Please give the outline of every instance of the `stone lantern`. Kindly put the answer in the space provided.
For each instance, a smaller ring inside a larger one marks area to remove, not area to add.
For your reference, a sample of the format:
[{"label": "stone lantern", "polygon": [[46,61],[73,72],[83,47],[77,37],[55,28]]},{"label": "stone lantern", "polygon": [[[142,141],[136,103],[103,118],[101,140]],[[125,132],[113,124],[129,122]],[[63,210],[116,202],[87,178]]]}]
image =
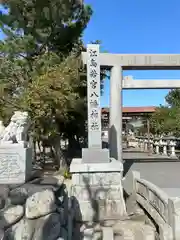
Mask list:
[{"label": "stone lantern", "polygon": [[155,150],[155,154],[160,154],[160,139],[159,138],[155,138],[154,140]]},{"label": "stone lantern", "polygon": [[167,139],[168,138],[164,137],[161,142],[161,143],[163,147],[163,155],[166,156],[167,156],[167,146],[168,144]]},{"label": "stone lantern", "polygon": [[176,137],[172,136],[170,136],[169,139],[170,155],[172,157],[176,157],[175,149],[176,143]]}]

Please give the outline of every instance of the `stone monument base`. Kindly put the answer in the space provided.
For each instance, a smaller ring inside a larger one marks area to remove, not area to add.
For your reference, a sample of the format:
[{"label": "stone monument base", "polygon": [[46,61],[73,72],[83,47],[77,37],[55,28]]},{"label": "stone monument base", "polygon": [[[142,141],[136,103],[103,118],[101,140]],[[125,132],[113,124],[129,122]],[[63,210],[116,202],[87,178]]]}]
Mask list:
[{"label": "stone monument base", "polygon": [[76,221],[84,222],[89,221],[93,222],[97,221],[106,220],[113,220],[120,219],[124,216],[126,216],[126,211],[121,180],[123,166],[120,162],[113,159],[108,163],[83,163],[81,159],[73,159],[70,167],[70,171],[72,175],[72,183],[71,196],[73,196],[73,207],[75,211],[75,217]]},{"label": "stone monument base", "polygon": [[95,163],[100,163],[98,162],[104,163],[108,163],[110,160],[109,153],[109,149],[103,148],[105,149],[97,148],[83,148],[82,151],[82,159],[83,163],[90,163],[88,162]]},{"label": "stone monument base", "polygon": [[31,175],[32,171],[32,149],[27,147],[26,148],[26,144],[18,143],[14,143],[14,144],[6,142],[0,144],[0,184],[21,184],[27,181]]}]

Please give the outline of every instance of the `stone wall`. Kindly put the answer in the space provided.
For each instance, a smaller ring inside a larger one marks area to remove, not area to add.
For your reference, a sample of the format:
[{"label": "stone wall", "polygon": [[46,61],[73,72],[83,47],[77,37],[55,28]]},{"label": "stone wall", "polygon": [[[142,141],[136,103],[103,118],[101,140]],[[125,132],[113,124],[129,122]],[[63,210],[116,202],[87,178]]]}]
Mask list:
[{"label": "stone wall", "polygon": [[0,239],[7,240],[43,240],[68,239],[68,227],[67,229],[68,221],[68,200],[66,188],[64,186],[63,181],[63,177],[57,175],[52,177],[40,177],[36,178],[31,181],[20,186],[10,185],[0,185]]},{"label": "stone wall", "polygon": [[74,198],[74,202],[76,211],[76,221],[98,221],[110,219],[119,219],[124,214],[122,206],[122,187],[120,183],[121,181],[121,172],[109,172],[111,173],[105,172],[107,173],[81,173],[72,175],[72,182],[73,184],[71,193]]},{"label": "stone wall", "polygon": [[122,164],[114,159],[112,159],[107,163],[86,163],[82,162],[82,159],[73,159],[73,160],[70,166],[70,171],[72,175],[72,186],[70,194],[73,198],[72,204],[72,208],[75,209],[75,217],[76,221],[82,222],[86,222],[91,221],[91,222],[108,220],[115,219],[119,219],[126,216],[126,212],[124,200],[123,195],[122,183],[121,179],[122,175]]}]

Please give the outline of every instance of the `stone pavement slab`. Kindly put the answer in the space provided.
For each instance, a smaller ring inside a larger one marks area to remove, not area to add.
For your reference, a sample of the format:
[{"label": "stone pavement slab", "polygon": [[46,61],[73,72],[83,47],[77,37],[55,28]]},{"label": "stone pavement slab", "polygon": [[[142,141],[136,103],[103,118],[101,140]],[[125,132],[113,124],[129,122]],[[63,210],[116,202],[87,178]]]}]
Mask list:
[{"label": "stone pavement slab", "polygon": [[129,160],[133,159],[134,160],[142,160],[146,161],[151,160],[155,161],[160,160],[172,161],[176,160],[174,161],[179,161],[177,157],[172,157],[160,155],[154,154],[149,154],[146,152],[128,151],[124,151],[123,153],[123,157],[124,161],[125,159]]},{"label": "stone pavement slab", "polygon": [[180,188],[180,162],[171,161],[165,162],[166,161],[148,162],[144,161],[138,162],[132,160],[134,159],[130,160],[126,160],[124,163],[124,174],[125,176],[128,171],[136,170],[134,171],[139,171],[141,175],[141,178],[143,178],[153,183],[162,188],[172,188],[177,189],[175,188]]},{"label": "stone pavement slab", "polygon": [[169,195],[167,196],[174,197],[180,197],[180,188],[163,188],[161,189]]}]

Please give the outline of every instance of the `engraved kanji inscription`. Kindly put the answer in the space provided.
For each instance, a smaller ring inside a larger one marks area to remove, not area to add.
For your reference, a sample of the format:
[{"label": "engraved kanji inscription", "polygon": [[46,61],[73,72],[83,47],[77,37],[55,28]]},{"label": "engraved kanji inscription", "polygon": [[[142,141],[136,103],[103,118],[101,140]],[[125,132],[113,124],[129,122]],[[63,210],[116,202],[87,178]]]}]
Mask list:
[{"label": "engraved kanji inscription", "polygon": [[93,109],[90,116],[91,116],[92,119],[97,119],[98,117],[98,111],[95,109]]},{"label": "engraved kanji inscription", "polygon": [[90,66],[93,67],[97,67],[97,63],[95,59],[93,57],[90,61]]},{"label": "engraved kanji inscription", "polygon": [[99,97],[99,96],[96,92],[92,92],[90,96],[91,97]]},{"label": "engraved kanji inscription", "polygon": [[93,49],[89,49],[89,53],[90,57],[97,57],[97,50]]},{"label": "engraved kanji inscription", "polygon": [[90,82],[92,88],[95,89],[97,86],[97,81],[93,80]]},{"label": "engraved kanji inscription", "polygon": [[94,100],[90,100],[90,103],[91,107],[96,108],[98,105],[98,103],[96,99]]},{"label": "engraved kanji inscription", "polygon": [[101,148],[102,143],[101,138],[101,120],[100,99],[100,93],[101,89],[100,82],[100,74],[99,53],[99,45],[93,44],[89,44],[87,50],[88,54],[87,69],[87,79],[88,85],[87,83],[88,89],[88,140],[88,147],[90,148],[95,146]]},{"label": "engraved kanji inscription", "polygon": [[99,126],[98,122],[94,121],[92,121],[91,126],[91,130],[97,130],[95,131],[99,130]]},{"label": "engraved kanji inscription", "polygon": [[19,176],[22,172],[22,170],[19,164],[19,155],[15,154],[0,154],[0,178],[15,178]]},{"label": "engraved kanji inscription", "polygon": [[90,74],[91,79],[92,78],[96,78],[98,74],[96,70],[97,69],[91,69]]}]

